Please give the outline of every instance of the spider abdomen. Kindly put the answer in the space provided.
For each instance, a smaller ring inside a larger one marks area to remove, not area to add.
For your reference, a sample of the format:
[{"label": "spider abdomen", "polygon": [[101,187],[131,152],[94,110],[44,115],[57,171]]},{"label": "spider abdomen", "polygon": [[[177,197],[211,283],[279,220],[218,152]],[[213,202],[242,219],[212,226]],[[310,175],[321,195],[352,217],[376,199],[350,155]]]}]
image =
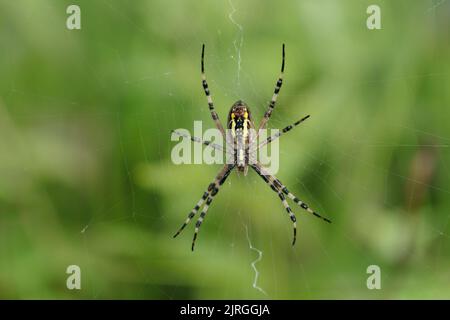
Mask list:
[{"label": "spider abdomen", "polygon": [[243,101],[239,100],[231,107],[228,118],[228,127],[231,131],[231,134],[233,139],[234,157],[234,161],[236,165],[238,171],[243,172],[245,176],[248,170],[249,150],[249,139],[250,129],[252,125],[251,115],[248,107]]}]

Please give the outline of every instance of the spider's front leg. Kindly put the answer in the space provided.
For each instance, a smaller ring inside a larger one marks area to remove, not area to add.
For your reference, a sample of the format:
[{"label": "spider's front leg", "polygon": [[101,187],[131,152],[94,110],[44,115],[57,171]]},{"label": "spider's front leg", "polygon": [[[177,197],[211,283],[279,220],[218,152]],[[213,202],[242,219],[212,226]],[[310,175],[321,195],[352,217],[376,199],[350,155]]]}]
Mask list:
[{"label": "spider's front leg", "polygon": [[274,110],[278,95],[282,85],[284,72],[285,58],[285,46],[283,43],[282,48],[282,61],[281,72],[279,77],[276,83],[275,90],[268,108],[262,120],[261,121],[258,131],[258,137],[259,135],[261,130],[265,128],[266,125],[270,118],[273,111]]},{"label": "spider's front leg", "polygon": [[208,85],[204,69],[204,58],[205,46],[204,43],[202,47],[201,60],[201,70],[202,84],[205,94],[207,98],[209,108],[212,118],[215,123],[216,127],[219,129],[222,134],[223,137],[225,137],[225,131],[219,119],[219,117],[216,111],[215,110],[214,105]]}]

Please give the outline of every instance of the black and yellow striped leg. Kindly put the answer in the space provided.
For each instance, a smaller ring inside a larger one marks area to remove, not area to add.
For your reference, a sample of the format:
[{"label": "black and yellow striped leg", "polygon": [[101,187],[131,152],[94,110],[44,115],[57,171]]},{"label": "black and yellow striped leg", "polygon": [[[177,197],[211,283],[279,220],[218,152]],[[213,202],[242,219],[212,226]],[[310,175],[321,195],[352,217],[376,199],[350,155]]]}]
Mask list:
[{"label": "black and yellow striped leg", "polygon": [[209,109],[211,113],[212,118],[214,121],[216,126],[220,131],[221,132],[223,137],[225,137],[225,131],[220,121],[217,113],[215,110],[213,102],[209,88],[206,80],[206,76],[204,70],[204,56],[205,46],[203,43],[202,47],[201,62],[201,67],[202,85],[207,98]]},{"label": "black and yellow striped leg", "polygon": [[297,230],[296,217],[286,200],[285,196],[284,195],[275,185],[268,177],[262,174],[260,169],[255,165],[252,167],[265,182],[270,186],[273,191],[277,193],[282,203],[290,217],[291,220],[293,224],[293,240],[292,245],[294,245],[296,241]]},{"label": "black and yellow striped leg", "polygon": [[191,250],[194,251],[195,242],[197,238],[199,230],[203,221],[212,202],[214,198],[218,192],[220,188],[227,178],[235,166],[236,165],[226,165],[227,168],[225,172],[222,177],[218,180],[215,180],[219,182],[213,185],[211,183],[210,187],[212,187],[209,195],[204,206],[199,218],[198,219],[196,223],[194,236],[193,237]]},{"label": "black and yellow striped leg", "polygon": [[303,209],[305,210],[316,217],[326,222],[331,223],[331,220],[327,218],[322,216],[316,212],[311,209],[308,205],[299,199],[289,191],[286,187],[281,184],[280,183],[280,187],[283,192],[284,193],[292,200],[297,204]]},{"label": "black and yellow striped leg", "polygon": [[262,142],[259,144],[258,149],[263,147],[264,146],[269,144],[273,141],[280,137],[283,134],[288,132],[311,116],[308,115],[306,116],[294,123],[284,128],[280,131],[278,132],[274,135],[270,136]]},{"label": "black and yellow striped leg", "polygon": [[282,48],[282,61],[281,72],[276,84],[272,98],[268,108],[261,122],[259,127],[258,132],[265,127],[270,118],[273,111],[274,110],[278,95],[282,85],[284,72],[285,58],[285,46],[283,43]]},{"label": "black and yellow striped leg", "polygon": [[262,164],[258,163],[254,165],[253,166],[256,171],[261,173],[260,175],[265,177],[274,184],[276,188],[286,194],[288,198],[292,200],[297,204],[303,209],[312,214],[316,217],[321,219],[329,223],[332,221],[327,218],[322,216],[316,212],[311,209],[308,205],[299,199],[288,190],[287,187],[282,184],[281,181],[274,176],[269,174],[261,165]]},{"label": "black and yellow striped leg", "polygon": [[177,237],[188,224],[191,220],[197,213],[200,208],[203,204],[208,198],[211,193],[220,185],[220,181],[222,180],[224,176],[229,174],[229,166],[225,165],[217,175],[213,182],[211,182],[207,189],[204,193],[201,198],[190,213],[186,219],[186,220],[173,237]]},{"label": "black and yellow striped leg", "polygon": [[209,146],[214,149],[221,151],[223,151],[223,147],[221,145],[214,143],[213,143],[210,141],[205,141],[200,138],[193,136],[188,135],[180,132],[175,131],[177,130],[172,130],[172,133],[174,133],[185,138],[189,139],[194,142],[200,143],[204,145]]},{"label": "black and yellow striped leg", "polygon": [[188,224],[198,211],[209,195],[209,191],[205,191],[202,197],[201,198],[190,213],[186,219],[186,220],[176,233],[175,232],[174,238],[178,236]]}]

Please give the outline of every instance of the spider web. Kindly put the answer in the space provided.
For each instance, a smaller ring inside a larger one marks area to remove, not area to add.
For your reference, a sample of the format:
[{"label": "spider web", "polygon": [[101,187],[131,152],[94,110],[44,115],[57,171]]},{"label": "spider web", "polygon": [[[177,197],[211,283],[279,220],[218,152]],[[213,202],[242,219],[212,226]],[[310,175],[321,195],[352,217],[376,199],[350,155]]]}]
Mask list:
[{"label": "spider web", "polygon": [[[450,236],[450,214],[424,219],[419,226],[432,239],[420,239],[422,251],[432,243],[435,251],[434,260],[414,260],[423,253],[414,253],[407,271],[412,275],[401,282],[396,266],[402,265],[403,261],[394,261],[401,249],[387,249],[372,238],[356,230],[370,230],[370,222],[399,229],[408,219],[394,216],[417,210],[416,214],[432,214],[432,208],[412,209],[423,193],[431,193],[436,197],[448,197],[450,191],[445,184],[433,181],[424,181],[375,158],[360,156],[355,150],[363,148],[377,150],[388,148],[411,149],[411,157],[424,161],[431,158],[439,169],[440,181],[450,179],[450,169],[447,162],[450,138],[436,129],[421,122],[385,120],[386,129],[401,133],[403,138],[393,141],[388,137],[362,137],[349,125],[336,130],[346,141],[322,133],[339,114],[332,106],[344,107],[342,101],[348,96],[341,96],[319,106],[309,97],[307,88],[300,94],[291,90],[302,56],[295,55],[295,44],[288,43],[285,81],[269,127],[282,128],[310,112],[313,118],[280,139],[280,171],[277,175],[290,190],[320,213],[332,218],[334,224],[326,225],[290,203],[298,219],[299,233],[296,247],[291,248],[292,226],[277,196],[252,172],[246,177],[232,174],[215,199],[200,232],[195,254],[189,251],[193,222],[184,232],[182,237],[172,240],[168,229],[176,230],[218,169],[204,165],[186,169],[186,178],[177,179],[170,171],[185,172],[170,163],[170,130],[200,119],[213,128],[206,104],[198,105],[203,93],[199,84],[197,90],[187,93],[186,89],[174,87],[176,80],[184,82],[199,78],[198,69],[200,44],[207,39],[217,38],[221,45],[215,45],[212,40],[207,43],[206,70],[213,97],[222,121],[227,110],[223,105],[242,98],[249,99],[256,119],[260,119],[267,107],[279,69],[276,63],[258,73],[252,66],[252,57],[260,53],[279,62],[281,43],[263,43],[264,48],[271,54],[246,50],[253,39],[246,34],[246,18],[250,7],[228,0],[223,3],[223,29],[210,28],[202,33],[196,34],[194,43],[176,34],[171,34],[171,41],[178,43],[192,54],[192,74],[166,60],[157,67],[149,63],[137,71],[131,68],[129,49],[112,43],[101,43],[98,48],[115,51],[114,72],[119,81],[113,89],[135,93],[147,90],[150,83],[159,87],[151,89],[151,94],[157,94],[174,107],[154,107],[150,94],[146,95],[150,112],[123,110],[85,110],[83,116],[87,120],[113,123],[112,131],[115,137],[112,141],[94,140],[88,151],[115,150],[120,156],[120,163],[116,163],[122,175],[124,197],[117,201],[112,195],[105,197],[104,205],[92,210],[76,230],[68,230],[82,249],[77,259],[86,277],[83,283],[88,298],[128,297],[173,299],[182,297],[221,298],[337,298],[343,292],[351,292],[356,297],[390,297],[393,287],[402,284],[407,288],[416,288],[411,279],[415,274],[413,266],[430,271],[429,281],[440,282],[445,275],[442,271],[449,262],[447,252]],[[407,93],[415,90],[411,83],[419,78],[448,80],[449,73],[433,73],[394,74],[388,78],[368,83],[355,82],[351,84],[357,90],[369,90],[381,84],[403,89]],[[24,91],[12,81],[5,100],[9,110],[20,99],[34,100],[41,104],[82,106],[83,102],[71,100],[60,94],[50,95]],[[95,5],[116,22],[129,26],[143,42],[149,27],[122,10],[124,3],[100,0]],[[16,119],[32,121],[51,120],[47,122],[56,127],[69,124],[68,115],[53,111],[23,112],[11,110]],[[361,189],[365,195],[371,193],[383,182],[385,193],[376,202],[393,212],[394,218],[375,212],[384,208],[365,207],[350,195],[350,190]],[[381,264],[383,289],[378,296],[365,288],[366,267],[372,264]],[[112,250],[99,238],[111,236],[110,230],[115,228],[128,233],[132,240],[121,239],[125,244],[116,251]],[[411,185],[405,210],[394,208],[390,194],[399,186]],[[351,165],[363,167],[372,172],[374,180],[353,179]],[[448,6],[446,1],[435,1],[423,10],[423,19]],[[347,248],[358,260],[355,264],[346,263],[341,250],[329,239],[339,239],[339,246]],[[108,77],[96,70],[90,70],[97,86],[108,86]],[[130,292],[129,296],[111,291],[110,278]],[[448,297],[449,293],[430,286],[427,297]],[[123,275],[110,263],[117,263],[134,275]],[[191,98],[190,102],[177,100],[180,91]],[[284,111],[294,102],[305,102],[291,111]],[[361,209],[361,215],[347,216],[345,212]],[[394,238],[397,247],[412,241]],[[146,200],[160,205],[150,212]],[[190,178],[201,175],[202,179],[189,185]],[[313,6],[301,5],[301,10],[318,10]],[[214,267],[221,267],[222,273],[212,276]],[[293,278],[296,287],[289,285],[286,274]],[[287,168],[294,168],[303,175],[293,175]],[[347,167],[336,167],[336,162],[352,164]],[[297,83],[308,80],[305,74],[297,79]],[[363,119],[354,119],[355,125],[365,124]],[[146,124],[149,118],[153,124],[150,132]],[[319,90],[331,90],[331,82]],[[210,284],[213,276],[223,279]],[[158,226],[167,238],[159,237]],[[421,138],[432,142],[414,143]],[[215,292],[214,286],[221,287],[223,292]],[[360,206],[349,205],[349,198]],[[268,80],[259,81],[259,73]],[[395,297],[407,294],[401,290]],[[58,9],[49,4],[47,10]],[[108,271],[102,275],[100,266]],[[414,233],[407,228],[398,230]],[[143,171],[144,179],[137,175]]]},{"label": "spider web", "polygon": [[[278,276],[277,266],[272,239],[267,249],[267,243],[250,239],[249,231],[254,221],[251,215],[247,217],[238,209],[238,221],[233,225],[236,233],[231,242],[231,247],[235,248],[235,242],[243,240],[240,224],[244,226],[249,250],[249,270],[253,270],[247,282],[254,289],[271,298],[283,297],[283,288],[276,288],[267,294],[264,288],[264,277],[271,277],[275,279],[275,284]],[[256,106],[260,115],[265,111],[267,104],[267,93],[253,85],[252,75],[246,72],[245,61],[241,52],[244,44],[244,27],[236,21],[239,12],[230,0],[230,10],[228,17],[231,23],[237,28],[236,37],[233,41],[234,53],[229,56],[236,62],[236,87],[230,88],[230,84],[224,85],[213,78],[211,82],[215,93],[220,92],[227,97],[240,97],[237,93],[242,94],[241,83],[241,72],[250,89],[251,95],[257,102]],[[336,146],[324,139],[320,132],[312,126],[308,126],[308,130],[312,130],[317,144],[324,144],[328,148],[335,151],[343,157],[366,165],[388,179],[392,178],[421,185],[420,181],[412,180],[406,176],[395,172],[385,167],[367,163],[347,152],[342,150],[335,150]],[[312,236],[321,254],[320,256],[332,270],[339,270],[340,266],[333,255],[317,229],[312,229],[308,235]],[[308,280],[308,267],[303,262],[301,250],[294,250],[295,263],[298,267],[303,285],[300,290],[304,292],[304,297],[315,297],[313,286]],[[347,245],[359,253],[363,265],[367,266],[378,262],[373,256],[365,253],[365,249],[354,236],[336,227],[342,238],[347,240]],[[304,171],[321,182],[325,190],[329,191],[337,202],[342,202],[344,198],[343,191],[338,191],[332,184],[327,181],[327,175],[320,172],[315,166],[311,168],[305,164]],[[330,208],[325,208],[321,202],[300,178],[296,178],[293,187],[291,183],[290,188],[300,188],[302,194],[313,202],[315,207],[321,212],[331,212]],[[356,141],[355,144],[377,148],[390,147],[423,148],[431,145],[423,144],[392,144],[388,141]],[[332,171],[335,170],[327,159],[326,153],[317,155],[301,149],[302,153],[311,158],[316,162]],[[448,215],[442,229],[435,230],[438,244],[441,249],[444,241],[448,240],[449,235],[447,234],[449,217]],[[218,68],[220,72],[225,72],[221,66],[222,56],[209,52],[208,60],[210,65],[209,69]],[[340,286],[338,291],[344,289],[350,290],[354,289],[353,284],[349,283],[345,274],[332,274]],[[266,258],[271,265],[272,273],[262,272],[256,265],[264,263],[263,259],[264,253],[269,247],[272,254]],[[250,189],[262,183],[257,177],[249,178],[238,177],[239,183],[244,183]],[[271,120],[272,127],[281,128],[288,124],[281,116],[275,115]],[[429,136],[434,134],[413,128],[403,128],[413,136],[420,135]],[[444,153],[448,145],[448,139],[437,138],[443,143],[433,143],[432,148],[438,148]],[[427,184],[428,187],[440,192],[448,193],[449,191],[435,185]],[[236,212],[235,206],[227,203],[224,212]],[[384,281],[388,282],[392,276],[388,270],[383,270]],[[279,233],[276,229],[268,228],[269,239],[274,237],[273,233]],[[299,208],[294,208],[300,218],[306,224],[303,214]],[[223,238],[219,232],[214,243],[215,248]],[[220,251],[217,246],[211,259],[215,259]],[[358,184],[359,187],[370,192],[371,187]],[[402,76],[392,81],[402,81],[411,76]],[[218,224],[219,231],[221,229],[225,218],[221,218]],[[291,226],[286,224],[286,235],[290,235]],[[289,152],[281,151],[283,157],[289,158]],[[431,77],[435,74],[426,74],[417,76]],[[226,197],[225,192],[221,191],[221,197]],[[385,199],[382,203],[387,204],[389,200]],[[390,126],[400,126],[397,122]],[[353,181],[345,181],[347,185]],[[234,181],[227,184],[232,186]],[[210,78],[212,71],[208,73]],[[407,80],[404,86],[408,86]],[[233,278],[233,274],[228,277]],[[280,214],[282,209],[280,205]]]}]

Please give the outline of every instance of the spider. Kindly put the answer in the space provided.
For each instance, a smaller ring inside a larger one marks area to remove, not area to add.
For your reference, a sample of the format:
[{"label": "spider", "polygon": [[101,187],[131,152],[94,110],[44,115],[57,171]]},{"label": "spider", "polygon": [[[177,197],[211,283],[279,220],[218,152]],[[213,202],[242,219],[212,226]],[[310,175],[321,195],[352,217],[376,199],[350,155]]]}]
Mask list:
[{"label": "spider", "polygon": [[[173,237],[177,237],[203,206],[202,210],[195,226],[195,231],[192,242],[191,250],[193,251],[199,230],[210,206],[214,198],[225,181],[234,168],[246,175],[250,167],[262,178],[279,197],[293,224],[293,239],[292,246],[296,241],[297,230],[296,223],[296,218],[286,199],[286,197],[292,200],[302,208],[311,214],[331,224],[331,221],[315,212],[305,203],[299,199],[284,186],[279,179],[272,175],[256,160],[251,161],[251,147],[257,150],[264,146],[269,144],[301,123],[310,117],[308,115],[290,125],[256,145],[249,133],[251,128],[256,130],[249,107],[243,101],[239,100],[233,104],[229,112],[227,129],[231,132],[232,159],[231,163],[227,163],[219,172],[203,194],[201,198],[192,210],[185,221]],[[205,46],[203,43],[201,54],[201,70],[202,84],[207,100],[210,112],[215,125],[225,139],[227,137],[223,126],[215,109],[209,88],[206,79],[204,68],[204,62]],[[283,43],[282,48],[282,59],[281,72],[276,84],[273,96],[257,130],[258,136],[265,127],[275,107],[277,99],[282,83],[285,61],[285,46]],[[213,148],[223,152],[222,146],[198,138],[174,131],[171,131],[176,134]]]}]

